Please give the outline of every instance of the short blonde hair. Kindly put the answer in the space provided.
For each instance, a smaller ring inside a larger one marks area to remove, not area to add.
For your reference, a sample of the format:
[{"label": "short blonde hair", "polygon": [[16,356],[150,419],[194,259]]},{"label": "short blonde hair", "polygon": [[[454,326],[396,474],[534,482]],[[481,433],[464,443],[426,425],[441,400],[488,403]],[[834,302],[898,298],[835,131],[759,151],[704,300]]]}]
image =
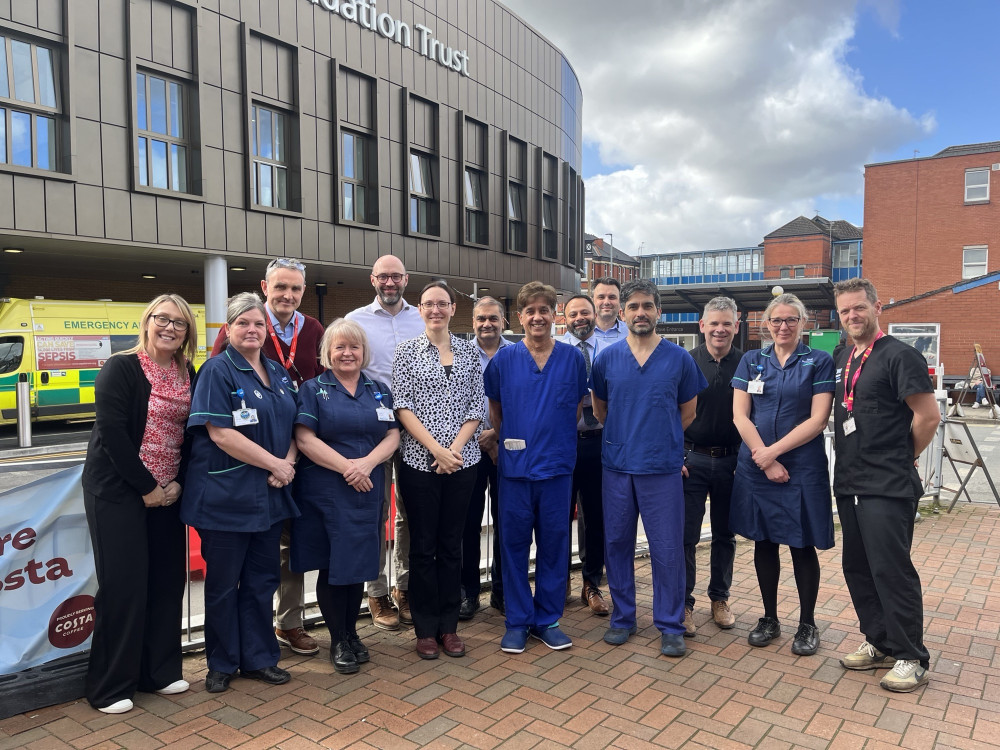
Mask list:
[{"label": "short blonde hair", "polygon": [[187,324],[184,341],[172,357],[177,362],[179,375],[183,382],[187,377],[186,361],[194,361],[197,351],[197,325],[195,316],[190,306],[182,296],[172,293],[165,293],[154,298],[145,309],[140,318],[140,324],[138,340],[136,346],[120,353],[129,354],[147,350],[150,342],[148,324],[158,306],[169,301],[176,306]]},{"label": "short blonde hair", "polygon": [[789,293],[783,293],[773,298],[765,309],[760,322],[762,338],[767,341],[772,339],[767,323],[770,320],[770,316],[773,309],[780,305],[785,305],[795,308],[800,320],[800,332],[808,322],[808,313],[804,305],[796,295]]},{"label": "short blonde hair", "polygon": [[365,331],[358,323],[344,318],[338,318],[327,327],[320,341],[319,347],[320,351],[320,364],[327,369],[332,369],[332,361],[330,355],[330,349],[335,342],[342,340],[348,343],[361,345],[363,353],[361,369],[366,369],[370,363],[370,349]]}]

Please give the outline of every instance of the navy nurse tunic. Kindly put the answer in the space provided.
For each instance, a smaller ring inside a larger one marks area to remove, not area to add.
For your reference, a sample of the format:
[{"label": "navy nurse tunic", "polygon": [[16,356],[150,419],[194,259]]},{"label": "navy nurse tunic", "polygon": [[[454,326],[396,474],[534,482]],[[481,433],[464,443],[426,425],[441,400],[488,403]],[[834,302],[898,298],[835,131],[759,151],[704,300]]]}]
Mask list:
[{"label": "navy nurse tunic", "polygon": [[[261,359],[268,372],[271,386],[265,386],[247,360],[233,347],[205,362],[199,371],[194,382],[188,429],[193,436],[181,507],[181,520],[197,529],[238,532],[264,532],[278,522],[298,515],[290,487],[274,488],[267,484],[268,471],[239,461],[225,452],[212,441],[205,426],[209,422],[218,427],[233,428],[273,455],[284,457],[290,448],[297,403],[294,388],[287,372],[277,363],[261,355]],[[257,410],[258,424],[233,427],[233,411],[242,407],[238,389],[242,389],[246,407]]]},{"label": "navy nurse tunic", "polygon": [[[833,545],[832,502],[827,460],[822,433],[807,443],[782,455],[777,460],[789,471],[788,483],[773,483],[754,462],[745,442],[740,448],[731,502],[730,529],[746,538],[758,541],[766,540],[795,547],[813,546],[819,549],[830,549]],[[813,395],[821,393],[833,393],[835,387],[834,364],[831,355],[800,343],[782,368],[773,352],[773,345],[745,353],[732,380],[733,387],[745,391],[759,373],[764,384],[763,394],[751,394],[751,419],[765,445],[771,445],[810,417]]]},{"label": "navy nurse tunic", "polygon": [[[292,524],[291,569],[297,572],[328,569],[330,585],[348,585],[375,579],[379,569],[379,528],[384,491],[383,464],[379,464],[371,473],[372,490],[359,493],[338,473],[316,464],[303,454],[296,477],[296,496],[302,515]],[[381,395],[381,405],[392,411],[393,402],[387,386],[361,373],[355,394],[344,388],[329,369],[302,385],[299,394],[300,404],[295,423],[311,428],[322,441],[346,459],[355,459],[368,455],[385,437],[388,430],[398,428],[397,421],[379,421],[376,411],[380,404],[376,394]]]}]

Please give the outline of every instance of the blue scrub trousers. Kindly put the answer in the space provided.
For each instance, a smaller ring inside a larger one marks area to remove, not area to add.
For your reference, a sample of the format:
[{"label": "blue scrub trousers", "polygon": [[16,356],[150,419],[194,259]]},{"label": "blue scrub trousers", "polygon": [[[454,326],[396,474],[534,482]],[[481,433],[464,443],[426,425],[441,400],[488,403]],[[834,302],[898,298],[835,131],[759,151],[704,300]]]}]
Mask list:
[{"label": "blue scrub trousers", "polygon": [[684,497],[681,473],[641,475],[618,472],[605,467],[603,473],[605,544],[605,560],[608,584],[614,604],[609,626],[613,628],[629,628],[636,625],[636,601],[634,568],[637,520],[641,516],[650,551],[653,587],[653,622],[661,633],[684,634],[685,562],[683,540],[684,514]]},{"label": "blue scrub trousers", "polygon": [[[558,622],[563,613],[568,572],[566,563],[569,553],[569,511],[572,486],[572,473],[541,480],[527,480],[509,479],[501,475],[499,483],[502,565],[506,623],[508,629],[546,628]],[[536,545],[535,592],[533,598],[528,578],[529,558],[533,532]]]},{"label": "blue scrub trousers", "polygon": [[206,563],[204,595],[206,656],[209,669],[231,674],[239,669],[250,671],[278,665],[280,653],[273,627],[272,599],[280,579],[279,542],[284,521],[280,521],[264,532],[238,532],[197,529],[202,541],[202,555]]}]

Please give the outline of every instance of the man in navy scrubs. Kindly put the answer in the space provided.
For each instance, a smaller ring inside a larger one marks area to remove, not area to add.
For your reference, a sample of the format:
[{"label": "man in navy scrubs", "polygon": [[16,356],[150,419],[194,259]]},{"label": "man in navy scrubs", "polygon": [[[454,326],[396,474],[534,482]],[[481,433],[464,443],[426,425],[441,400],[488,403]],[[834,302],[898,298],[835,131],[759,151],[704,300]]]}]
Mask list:
[{"label": "man in navy scrubs", "polygon": [[[576,426],[583,398],[587,393],[587,375],[583,354],[566,344],[554,340],[552,333],[557,300],[554,287],[530,281],[518,293],[519,320],[526,336],[517,345],[499,348],[484,373],[485,392],[490,401],[490,422],[499,433],[499,474],[502,562],[507,629],[500,648],[508,653],[523,653],[529,634],[554,650],[569,648],[573,642],[558,628],[565,601],[569,547],[569,508],[576,454]],[[529,554],[533,532],[536,544],[535,591],[533,598],[528,578]]]},{"label": "man in navy scrubs", "polygon": [[603,455],[603,489],[607,578],[615,609],[603,640],[612,645],[622,645],[637,629],[634,571],[634,553],[639,515],[642,519],[650,550],[653,585],[653,622],[661,634],[661,654],[676,657],[685,654],[684,633],[685,572],[683,539],[684,497],[681,474],[684,461],[684,431],[696,417],[697,394],[708,385],[693,358],[682,348],[659,337],[654,330],[660,314],[660,299],[656,286],[646,279],[627,282],[621,292],[625,323],[630,331],[626,339],[606,348],[594,361],[591,378],[595,416],[604,424]]},{"label": "man in navy scrubs", "polygon": [[863,670],[893,667],[879,685],[892,692],[910,692],[929,681],[929,654],[923,642],[922,590],[919,576],[910,559],[915,515],[922,487],[914,461],[932,440],[941,419],[925,359],[917,350],[880,331],[878,320],[882,307],[872,282],[858,278],[836,283],[834,292],[838,314],[853,343],[837,363],[837,383],[834,403],[836,460],[834,474],[834,490],[843,531],[843,571],[866,641],[858,650],[840,659],[846,669]]}]

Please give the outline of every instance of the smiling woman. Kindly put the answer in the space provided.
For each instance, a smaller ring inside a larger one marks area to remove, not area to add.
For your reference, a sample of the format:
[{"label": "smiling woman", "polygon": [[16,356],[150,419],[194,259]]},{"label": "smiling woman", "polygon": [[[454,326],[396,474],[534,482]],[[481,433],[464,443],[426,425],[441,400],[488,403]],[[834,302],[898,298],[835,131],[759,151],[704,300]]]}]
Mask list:
[{"label": "smiling woman", "polygon": [[105,713],[121,713],[131,710],[135,691],[175,694],[189,689],[182,677],[180,642],[181,605],[185,579],[185,535],[177,503],[182,491],[177,479],[183,475],[184,426],[188,417],[196,342],[195,316],[184,299],[176,295],[162,295],[153,300],[141,316],[139,342],[131,349],[111,357],[100,371],[95,384],[96,419],[83,472],[84,502],[92,539],[99,587],[95,600],[96,617],[85,695],[92,706]]}]

